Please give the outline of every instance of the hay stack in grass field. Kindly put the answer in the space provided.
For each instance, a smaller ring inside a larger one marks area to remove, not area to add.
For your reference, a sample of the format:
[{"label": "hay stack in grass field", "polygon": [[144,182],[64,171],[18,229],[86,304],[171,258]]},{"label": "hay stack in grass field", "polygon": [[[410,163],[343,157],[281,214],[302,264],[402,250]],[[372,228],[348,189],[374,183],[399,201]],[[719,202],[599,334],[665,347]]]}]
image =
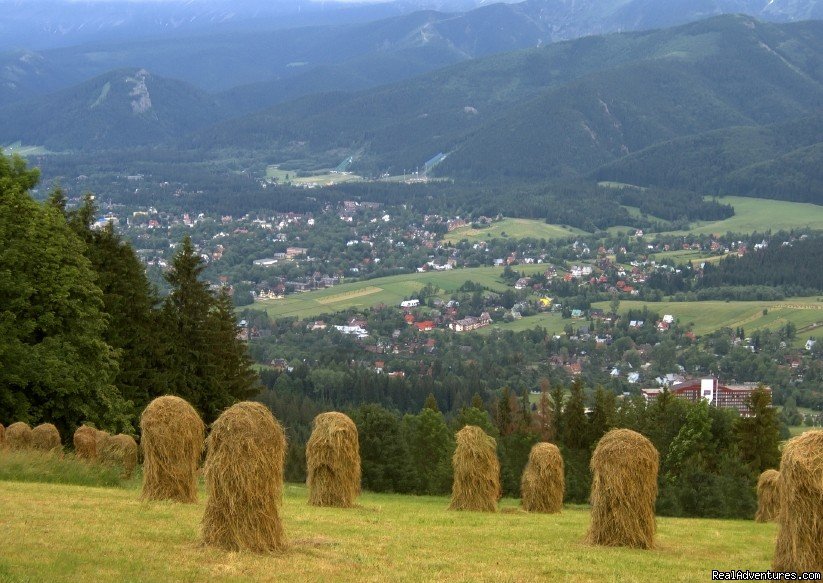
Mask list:
[{"label": "hay stack in grass field", "polygon": [[496,441],[479,427],[468,425],[456,433],[456,449],[452,459],[454,477],[451,501],[449,509],[493,512],[497,511],[497,503],[502,494],[500,482],[500,466],[496,451]]},{"label": "hay stack in grass field", "polygon": [[133,437],[123,434],[119,434],[112,436],[108,436],[103,442],[100,449],[99,456],[101,463],[113,466],[120,466],[123,470],[122,477],[126,479],[131,478],[135,469],[137,464],[138,448],[137,444]]},{"label": "hay stack in grass field", "polygon": [[32,436],[32,430],[29,425],[23,422],[16,422],[7,427],[5,435],[6,447],[12,450],[23,450],[31,448]]},{"label": "hay stack in grass field", "polygon": [[557,446],[550,443],[537,443],[531,449],[528,460],[521,479],[521,503],[524,510],[532,512],[549,513],[557,513],[562,510],[564,493],[564,465],[562,456]]},{"label": "hay stack in grass field", "polygon": [[279,514],[282,495],[286,441],[283,429],[266,406],[260,403],[240,402],[225,410],[214,423],[206,444],[207,453],[204,473],[208,498],[202,524],[202,534],[205,543],[231,551],[244,550],[267,552],[282,550],[287,547]]},{"label": "hay stack in grass field", "polygon": [[144,455],[143,482],[141,498],[145,500],[169,500],[192,503],[197,501],[197,468],[203,448],[205,427],[199,415],[189,403],[177,396],[165,396],[154,399],[141,414],[141,443]]},{"label": "hay stack in grass field", "polygon": [[80,459],[91,461],[97,459],[97,430],[87,425],[81,425],[75,432],[73,436],[73,441],[76,457]]},{"label": "hay stack in grass field", "polygon": [[779,524],[773,567],[774,571],[823,572],[823,429],[806,432],[788,441],[782,453],[778,484],[780,508],[777,520]]},{"label": "hay stack in grass field", "polygon": [[313,423],[313,430],[306,447],[307,472],[307,484],[309,492],[309,504],[314,506],[347,508],[354,506],[355,501],[360,492],[361,482],[361,465],[357,427],[349,417],[340,412],[326,412],[316,416]]},{"label": "hay stack in grass field", "polygon": [[61,441],[58,429],[52,423],[45,423],[32,428],[31,448],[42,451],[54,451],[61,448]]},{"label": "hay stack in grass field", "polygon": [[591,506],[591,523],[585,540],[591,544],[609,546],[622,546],[645,549],[653,549],[656,526],[654,513],[657,490],[657,478],[659,463],[659,453],[651,442],[641,434],[627,429],[614,429],[604,435],[595,448],[590,465],[592,471]]},{"label": "hay stack in grass field", "polygon": [[776,470],[770,469],[761,473],[757,485],[758,506],[755,517],[755,521],[762,523],[776,520],[779,510],[779,499],[778,484],[780,473]]},{"label": "hay stack in grass field", "polygon": [[95,447],[98,458],[102,450],[103,445],[107,439],[111,436],[108,432],[98,429],[94,429],[95,441]]},{"label": "hay stack in grass field", "polygon": [[5,446],[5,429],[4,425],[0,422],[0,449],[3,449]]}]

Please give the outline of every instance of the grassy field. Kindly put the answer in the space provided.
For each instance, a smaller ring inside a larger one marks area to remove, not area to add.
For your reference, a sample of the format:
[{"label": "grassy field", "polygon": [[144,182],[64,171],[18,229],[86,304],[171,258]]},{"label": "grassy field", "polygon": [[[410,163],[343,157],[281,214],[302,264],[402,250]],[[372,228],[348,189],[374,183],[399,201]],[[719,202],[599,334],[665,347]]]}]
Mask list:
[{"label": "grassy field", "polygon": [[3,546],[0,555],[0,582],[68,581],[122,582],[279,581],[324,582],[381,581],[467,581],[524,582],[552,580],[583,581],[709,581],[712,569],[766,570],[771,563],[776,526],[748,521],[658,518],[657,550],[647,551],[586,546],[582,541],[589,522],[589,513],[586,507],[567,508],[559,515],[528,514],[517,510],[517,500],[502,500],[502,512],[492,514],[448,511],[446,497],[418,497],[364,493],[356,509],[328,509],[307,506],[304,486],[286,485],[282,517],[291,548],[283,554],[267,556],[223,551],[202,546],[198,529],[204,508],[203,496],[198,504],[140,503],[136,486],[121,488],[96,488],[36,483],[0,482],[0,500]]},{"label": "grassy field", "polygon": [[[672,314],[682,325],[693,323],[693,331],[698,335],[708,333],[724,327],[734,328],[742,326],[747,333],[761,329],[776,329],[792,321],[798,328],[798,342],[803,341],[809,336],[821,335],[823,322],[823,302],[818,301],[818,296],[817,297],[795,298],[778,301],[736,301],[664,302],[620,301],[620,312],[624,313],[631,309],[641,309],[646,305],[650,311],[658,313],[661,317],[665,314]],[[596,302],[592,306],[608,310],[609,302]],[[764,308],[768,312],[763,314]]]},{"label": "grassy field", "polygon": [[456,229],[445,236],[444,241],[455,243],[466,238],[469,242],[486,241],[496,238],[508,237],[514,239],[522,238],[551,239],[568,237],[584,232],[577,229],[548,224],[542,221],[537,220],[510,218],[504,218],[503,220],[495,222],[485,228],[477,229],[468,226]]},{"label": "grassy field", "polygon": [[[380,304],[397,305],[405,298],[413,295],[428,283],[438,286],[442,291],[442,295],[448,296],[455,292],[465,281],[470,280],[496,290],[504,290],[506,286],[500,278],[503,268],[483,267],[436,272],[413,273],[342,284],[331,288],[304,293],[292,294],[280,300],[268,300],[257,303],[253,307],[265,309],[272,318],[294,316],[302,319],[355,307],[366,308]],[[517,271],[536,273],[545,269],[544,265],[533,264],[516,267]]]},{"label": "grassy field", "polygon": [[722,255],[710,255],[701,251],[693,250],[675,250],[650,254],[648,259],[663,263],[661,262],[673,263],[677,265],[685,265],[691,261],[695,266],[699,266],[702,262],[714,263],[718,262],[725,257]]},{"label": "grassy field", "polygon": [[548,333],[562,333],[567,324],[577,325],[579,321],[567,319],[563,319],[559,312],[543,312],[538,314],[509,322],[495,322],[490,326],[479,329],[477,333],[486,335],[496,331],[502,331],[509,330],[514,332],[518,332],[532,329],[538,326],[545,328]]},{"label": "grassy field", "polygon": [[[729,196],[720,198],[719,202],[733,205],[736,215],[724,220],[711,222],[695,222],[689,232],[697,234],[724,234],[728,232],[743,233],[749,233],[755,231],[763,232],[769,229],[776,231],[783,229],[802,228],[823,229],[823,206],[805,203],[800,203],[754,198]],[[677,234],[685,234],[685,231],[678,231]]]},{"label": "grassy field", "polygon": [[359,181],[363,179],[360,176],[352,174],[346,174],[326,172],[320,172],[311,176],[297,177],[297,171],[280,169],[278,165],[268,165],[266,171],[266,178],[275,180],[280,183],[284,183],[289,182],[295,185],[304,185],[314,183],[324,185],[336,184],[344,182]]}]

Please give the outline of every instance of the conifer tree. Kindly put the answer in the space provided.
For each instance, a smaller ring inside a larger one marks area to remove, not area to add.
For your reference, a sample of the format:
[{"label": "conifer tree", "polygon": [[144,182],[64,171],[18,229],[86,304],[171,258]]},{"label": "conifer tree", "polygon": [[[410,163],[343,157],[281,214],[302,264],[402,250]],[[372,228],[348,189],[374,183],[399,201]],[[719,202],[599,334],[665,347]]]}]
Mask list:
[{"label": "conifer tree", "polygon": [[749,467],[753,473],[758,474],[770,468],[775,468],[780,464],[779,439],[779,425],[776,409],[771,406],[771,394],[761,385],[751,394],[750,401],[751,416],[747,417],[742,417],[737,420],[734,430],[741,458]]},{"label": "conifer tree", "polygon": [[121,431],[129,428],[130,423],[123,399],[112,383],[117,370],[115,354],[103,337],[106,323],[101,292],[95,282],[95,274],[84,254],[85,244],[69,227],[59,207],[51,204],[40,205],[27,192],[38,182],[38,171],[27,169],[23,159],[0,156],[0,388],[0,418],[34,422],[47,421],[53,423],[66,435],[82,422],[89,421],[109,429]]},{"label": "conifer tree", "polygon": [[572,382],[570,398],[565,406],[565,410],[563,415],[564,423],[564,444],[567,448],[574,449],[586,449],[589,444],[588,440],[587,421],[585,410],[585,396],[583,390],[583,381],[578,377]]}]

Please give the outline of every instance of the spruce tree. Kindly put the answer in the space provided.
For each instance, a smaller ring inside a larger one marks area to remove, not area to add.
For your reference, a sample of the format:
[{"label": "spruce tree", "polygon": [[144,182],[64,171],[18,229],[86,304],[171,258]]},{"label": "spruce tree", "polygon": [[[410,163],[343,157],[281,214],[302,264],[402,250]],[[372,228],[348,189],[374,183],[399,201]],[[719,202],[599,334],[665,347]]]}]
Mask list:
[{"label": "spruce tree", "polygon": [[587,420],[585,412],[585,396],[583,390],[583,381],[578,377],[572,382],[570,397],[566,405],[563,416],[564,422],[564,436],[563,440],[566,447],[572,449],[585,449],[589,446]]},{"label": "spruce tree", "polygon": [[750,396],[750,417],[740,417],[736,423],[734,429],[740,456],[743,461],[753,473],[758,474],[770,468],[775,468],[780,464],[779,439],[779,423],[776,410],[771,404],[771,394],[761,385]]}]

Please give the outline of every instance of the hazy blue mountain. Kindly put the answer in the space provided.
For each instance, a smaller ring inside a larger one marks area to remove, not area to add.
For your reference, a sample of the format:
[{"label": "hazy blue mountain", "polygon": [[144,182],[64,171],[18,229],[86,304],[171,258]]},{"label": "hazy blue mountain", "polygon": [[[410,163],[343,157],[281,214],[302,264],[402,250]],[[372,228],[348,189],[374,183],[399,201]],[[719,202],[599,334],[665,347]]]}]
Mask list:
[{"label": "hazy blue mountain", "polygon": [[185,133],[212,123],[225,115],[222,108],[212,96],[184,82],[155,76],[144,70],[129,69],[111,72],[51,95],[0,109],[0,143],[22,143],[43,145],[52,150],[100,150],[152,145],[173,139]]},{"label": "hazy blue mountain", "polygon": [[812,114],[823,107],[823,22],[777,25],[760,23],[748,17],[727,16],[660,31],[591,37],[535,49],[479,59],[385,87],[354,93],[327,93],[300,99],[201,132],[195,143],[200,147],[248,148],[287,156],[346,151],[359,154],[359,169],[370,172],[416,167],[439,151],[451,153],[436,171],[456,178],[477,179],[500,177],[537,180],[590,172],[604,164],[662,142],[725,127],[773,124]]},{"label": "hazy blue mountain", "polygon": [[[823,17],[818,0],[528,0],[518,3],[482,5],[474,0],[408,0],[379,4],[356,5],[305,1],[219,0],[148,2],[97,1],[89,2],[0,0],[4,16],[0,21],[0,60],[0,105],[45,94],[118,68],[143,67],[163,76],[181,79],[209,92],[225,91],[241,85],[261,84],[256,88],[243,89],[242,109],[264,106],[319,90],[361,89],[402,79],[463,60],[596,34],[660,28],[725,13],[744,13],[768,20],[792,20]],[[57,43],[36,40],[49,35],[75,46],[44,49]],[[327,75],[324,85],[316,81]]]}]

